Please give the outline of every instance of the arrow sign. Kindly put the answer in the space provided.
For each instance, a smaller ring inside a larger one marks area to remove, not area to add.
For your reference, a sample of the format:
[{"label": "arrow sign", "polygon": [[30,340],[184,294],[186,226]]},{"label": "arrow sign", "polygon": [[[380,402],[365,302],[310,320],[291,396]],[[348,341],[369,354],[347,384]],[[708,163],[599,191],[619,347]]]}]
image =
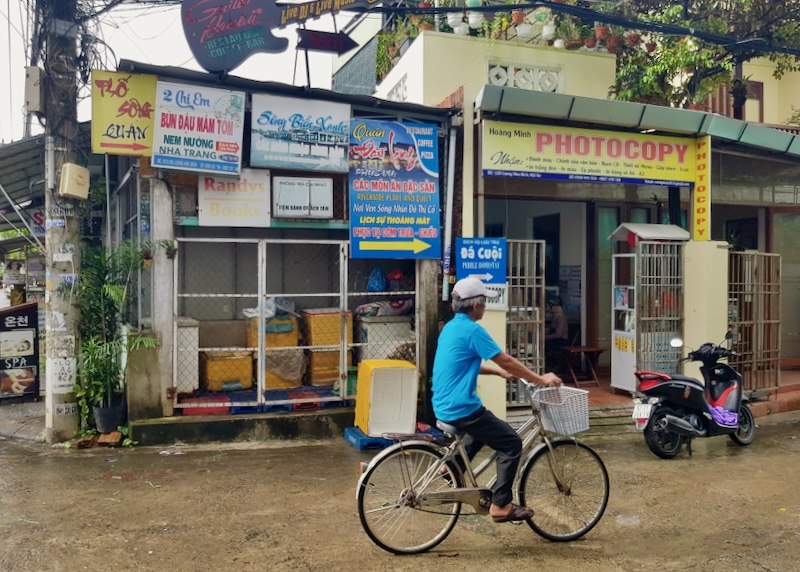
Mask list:
[{"label": "arrow sign", "polygon": [[314,31],[301,29],[297,29],[299,40],[297,45],[297,49],[301,49],[331,53],[335,53],[341,55],[359,46],[347,34]]},{"label": "arrow sign", "polygon": [[412,241],[371,241],[369,242],[363,241],[359,243],[359,250],[382,251],[412,251],[416,254],[431,247],[431,245],[416,238]]},{"label": "arrow sign", "polygon": [[138,151],[151,148],[149,146],[143,145],[136,143],[125,144],[119,143],[113,143],[101,142],[100,147],[106,148],[125,149],[129,149],[133,151]]},{"label": "arrow sign", "polygon": [[488,283],[492,283],[491,281],[494,276],[493,275],[489,273],[484,273],[486,274],[470,274],[469,277],[473,278],[477,278],[482,281]]}]

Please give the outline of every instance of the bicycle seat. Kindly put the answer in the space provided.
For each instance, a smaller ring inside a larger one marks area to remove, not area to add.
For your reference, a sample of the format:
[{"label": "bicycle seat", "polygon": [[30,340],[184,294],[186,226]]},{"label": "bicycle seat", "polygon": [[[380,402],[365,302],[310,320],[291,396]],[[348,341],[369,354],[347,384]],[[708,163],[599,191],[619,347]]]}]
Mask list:
[{"label": "bicycle seat", "polygon": [[448,434],[458,437],[464,436],[465,432],[459,429],[454,426],[439,420],[437,420],[436,423],[437,428]]}]

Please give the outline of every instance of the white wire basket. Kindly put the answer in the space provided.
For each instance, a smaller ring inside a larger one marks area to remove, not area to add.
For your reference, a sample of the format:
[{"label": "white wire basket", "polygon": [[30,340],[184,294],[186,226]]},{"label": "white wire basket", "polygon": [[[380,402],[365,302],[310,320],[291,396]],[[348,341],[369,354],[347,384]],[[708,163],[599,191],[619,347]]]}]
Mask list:
[{"label": "white wire basket", "polygon": [[589,429],[589,416],[588,391],[576,388],[561,386],[536,388],[531,395],[532,402],[539,410],[543,427],[546,431],[564,435],[572,435]]}]

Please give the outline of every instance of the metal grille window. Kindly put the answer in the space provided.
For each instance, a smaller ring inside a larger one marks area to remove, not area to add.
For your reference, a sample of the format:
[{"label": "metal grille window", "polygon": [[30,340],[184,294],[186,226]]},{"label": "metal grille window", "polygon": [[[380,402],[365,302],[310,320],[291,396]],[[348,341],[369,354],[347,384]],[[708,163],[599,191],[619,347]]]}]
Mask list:
[{"label": "metal grille window", "polygon": [[730,360],[730,364],[743,375],[745,391],[776,388],[779,383],[780,333],[780,305],[781,259],[779,254],[731,252],[729,256],[728,321],[734,335],[732,348],[739,356]]},{"label": "metal grille window", "polygon": [[319,240],[199,239],[182,239],[177,262],[174,379],[176,408],[229,408],[232,413],[287,411],[341,405],[355,396],[356,364],[363,359],[404,359],[415,362],[416,351],[414,312],[415,299],[413,265],[401,270],[387,272],[384,292],[366,292],[367,262],[348,260],[348,241]]},{"label": "metal grille window", "polygon": [[678,243],[643,242],[639,244],[637,252],[636,274],[638,299],[636,301],[637,312],[636,323],[637,340],[636,347],[636,369],[677,374],[679,366],[678,359],[681,355],[681,350],[670,347],[670,340],[674,337],[679,336],[682,330],[683,293],[683,268],[682,257],[683,245]]},{"label": "metal grille window", "polygon": [[[507,240],[508,254],[508,302],[506,351],[534,371],[539,372],[544,370],[544,335],[545,275],[545,241],[529,241]],[[507,384],[507,406],[527,405],[521,382]]]}]

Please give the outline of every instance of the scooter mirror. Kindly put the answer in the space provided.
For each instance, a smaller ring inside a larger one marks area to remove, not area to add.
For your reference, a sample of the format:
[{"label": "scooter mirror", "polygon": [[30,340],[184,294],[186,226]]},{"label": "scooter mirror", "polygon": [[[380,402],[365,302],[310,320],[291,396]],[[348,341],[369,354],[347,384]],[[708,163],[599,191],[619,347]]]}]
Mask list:
[{"label": "scooter mirror", "polygon": [[677,338],[672,338],[670,341],[670,346],[673,348],[680,348],[684,346],[683,341],[681,338],[675,337]]},{"label": "scooter mirror", "polygon": [[728,340],[732,339],[733,335],[731,330],[729,330],[726,332],[725,339]]}]

